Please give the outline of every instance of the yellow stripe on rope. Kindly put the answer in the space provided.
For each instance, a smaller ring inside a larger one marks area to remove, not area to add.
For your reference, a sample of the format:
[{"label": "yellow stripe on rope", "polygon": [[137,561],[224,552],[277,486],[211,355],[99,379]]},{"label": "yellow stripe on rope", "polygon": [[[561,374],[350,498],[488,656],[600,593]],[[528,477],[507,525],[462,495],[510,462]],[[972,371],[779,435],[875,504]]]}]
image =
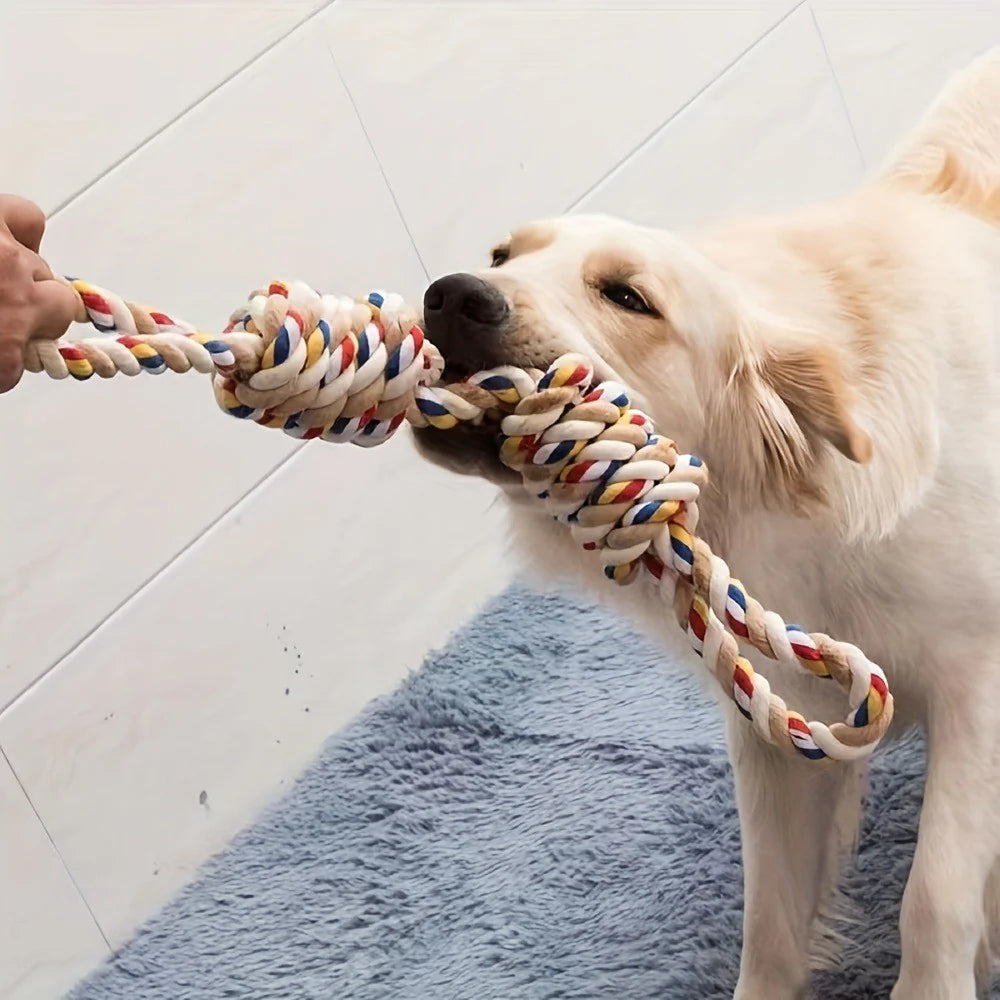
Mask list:
[{"label": "yellow stripe on rope", "polygon": [[139,342],[130,346],[131,353],[138,359],[145,359],[155,357],[159,354],[153,347],[143,342]]},{"label": "yellow stripe on rope", "polygon": [[72,376],[80,380],[85,380],[95,373],[93,367],[88,359],[84,358],[74,359],[64,358],[67,369]]},{"label": "yellow stripe on rope", "polygon": [[803,657],[797,657],[799,664],[803,666],[816,676],[820,678],[827,678],[831,676],[829,669],[822,659],[814,660]]},{"label": "yellow stripe on rope", "polygon": [[681,525],[678,522],[674,521],[670,523],[669,529],[671,537],[693,551],[693,539],[690,533]]},{"label": "yellow stripe on rope", "polygon": [[450,413],[439,415],[424,414],[424,418],[427,420],[428,424],[438,429],[447,430],[455,427],[459,422],[457,417]]},{"label": "yellow stripe on rope", "polygon": [[276,341],[272,341],[266,348],[262,355],[260,365],[261,370],[274,368],[274,361],[275,345]]},{"label": "yellow stripe on rope", "polygon": [[548,383],[550,387],[560,387],[568,383],[577,372],[578,366],[574,364],[572,365],[564,365],[555,371]]},{"label": "yellow stripe on rope", "polygon": [[326,346],[326,341],[321,330],[317,327],[309,336],[307,343],[307,352],[305,368],[313,366],[318,360]]},{"label": "yellow stripe on rope", "polygon": [[868,719],[871,721],[877,719],[881,714],[884,708],[884,701],[881,695],[874,686],[871,686],[867,698]]},{"label": "yellow stripe on rope", "polygon": [[644,523],[658,523],[668,520],[675,515],[680,508],[680,501],[663,501],[660,506]]},{"label": "yellow stripe on rope", "polygon": [[516,387],[511,386],[510,388],[499,390],[491,390],[492,394],[500,401],[509,404],[517,404],[521,398],[519,393]]},{"label": "yellow stripe on rope", "polygon": [[217,397],[220,404],[225,410],[232,410],[242,406],[242,405],[232,390],[223,386],[217,387]]}]

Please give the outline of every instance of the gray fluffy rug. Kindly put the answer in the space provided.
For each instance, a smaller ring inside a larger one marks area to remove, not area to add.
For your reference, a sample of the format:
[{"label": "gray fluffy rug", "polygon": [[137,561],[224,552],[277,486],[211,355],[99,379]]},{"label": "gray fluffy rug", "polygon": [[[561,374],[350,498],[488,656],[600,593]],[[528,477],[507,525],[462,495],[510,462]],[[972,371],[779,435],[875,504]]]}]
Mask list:
[{"label": "gray fluffy rug", "polygon": [[[661,654],[619,621],[589,607],[516,587],[497,600],[396,692],[376,702],[351,726],[331,739],[319,759],[284,801],[267,813],[112,960],[73,992],[74,1000],[217,1000],[222,997],[351,1000],[541,1000],[547,998],[710,1000],[729,997],[736,979],[740,941],[741,885],[738,827],[717,711],[691,679],[668,701]],[[827,1000],[887,997],[898,959],[896,913],[912,851],[921,786],[922,746],[911,739],[880,754],[874,766],[874,792],[848,894],[860,905],[841,968],[817,976],[816,992]]]}]

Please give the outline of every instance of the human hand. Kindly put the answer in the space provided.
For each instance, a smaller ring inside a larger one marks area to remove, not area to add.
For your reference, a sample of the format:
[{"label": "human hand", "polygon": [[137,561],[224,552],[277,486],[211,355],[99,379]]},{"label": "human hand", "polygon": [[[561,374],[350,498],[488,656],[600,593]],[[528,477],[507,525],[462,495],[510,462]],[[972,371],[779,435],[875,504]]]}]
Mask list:
[{"label": "human hand", "polygon": [[8,391],[18,383],[23,372],[25,348],[29,340],[36,338],[56,339],[64,333],[74,318],[78,299],[72,289],[54,277],[52,271],[38,253],[45,226],[45,215],[33,202],[11,195],[0,195],[0,393]]}]

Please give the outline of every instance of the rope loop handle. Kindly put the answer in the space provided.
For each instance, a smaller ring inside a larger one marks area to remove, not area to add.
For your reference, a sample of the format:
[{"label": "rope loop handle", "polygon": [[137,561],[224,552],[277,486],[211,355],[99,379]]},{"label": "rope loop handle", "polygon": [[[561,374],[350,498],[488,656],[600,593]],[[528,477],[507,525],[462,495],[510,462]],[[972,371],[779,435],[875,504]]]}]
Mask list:
[{"label": "rope loop handle", "polygon": [[[698,495],[707,481],[707,469],[697,456],[678,453],[672,440],[658,436],[648,415],[632,408],[626,388],[610,381],[591,388],[594,367],[585,356],[567,355],[555,361],[541,381],[536,394],[523,400],[503,422],[502,461],[520,472],[526,487],[563,523],[584,549],[599,551],[606,575],[619,584],[631,583],[643,569],[656,580],[664,596],[671,601],[693,648],[706,660],[724,690],[765,741],[810,759],[853,760],[870,753],[892,723],[893,703],[884,672],[854,646],[785,622],[753,599],[706,542],[696,536]],[[808,720],[788,707],[739,651],[739,640],[784,665],[836,681],[847,694],[850,709],[845,722],[830,725]]]},{"label": "rope loop handle", "polygon": [[[855,760],[871,752],[887,731],[893,717],[893,701],[884,673],[855,646],[789,624],[760,605],[697,533],[699,493],[707,481],[707,469],[697,456],[678,453],[673,440],[657,435],[649,416],[632,407],[626,388],[611,381],[593,387],[594,365],[582,355],[563,355],[545,373],[506,366],[475,374],[460,382],[442,385],[443,357],[424,335],[416,313],[397,295],[374,290],[360,299],[318,293],[303,282],[274,281],[250,294],[220,335],[208,335],[174,316],[134,304],[84,281],[65,279],[78,295],[77,321],[94,325],[103,335],[76,341],[33,341],[27,346],[26,369],[60,379],[194,370],[212,374],[216,402],[229,415],[280,429],[294,437],[372,446],[388,439],[402,423],[448,430],[463,422],[499,424],[501,461],[520,473],[525,487],[561,522],[584,549],[599,553],[607,578],[622,586],[647,576],[673,606],[682,630],[758,735],[769,744],[811,760]],[[808,721],[786,704],[740,652],[741,642],[783,665],[836,681],[848,697],[849,711],[843,723]]]}]

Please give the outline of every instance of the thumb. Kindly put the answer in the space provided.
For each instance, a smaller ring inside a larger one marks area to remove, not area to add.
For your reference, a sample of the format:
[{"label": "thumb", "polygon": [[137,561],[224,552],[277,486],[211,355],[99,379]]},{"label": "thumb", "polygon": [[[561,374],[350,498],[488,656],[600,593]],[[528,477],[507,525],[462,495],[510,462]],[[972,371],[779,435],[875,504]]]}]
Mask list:
[{"label": "thumb", "polygon": [[31,334],[31,338],[56,339],[64,334],[77,315],[79,300],[77,294],[70,286],[54,278],[34,282],[32,298],[35,311],[35,323]]}]

